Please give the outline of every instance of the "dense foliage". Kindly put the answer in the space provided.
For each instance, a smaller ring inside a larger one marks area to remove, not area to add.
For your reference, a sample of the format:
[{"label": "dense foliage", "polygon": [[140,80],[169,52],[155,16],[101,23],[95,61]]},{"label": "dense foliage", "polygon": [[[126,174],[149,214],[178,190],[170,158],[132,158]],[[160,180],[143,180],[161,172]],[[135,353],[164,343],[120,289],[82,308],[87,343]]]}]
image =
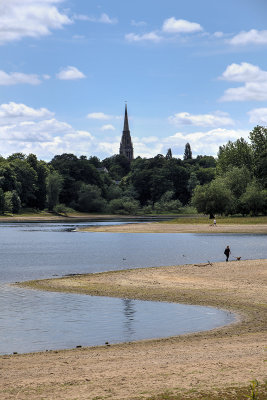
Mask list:
[{"label": "dense foliage", "polygon": [[241,138],[234,142],[229,142],[219,148],[218,158],[199,155],[193,159],[190,144],[185,144],[184,160],[173,158],[171,149],[168,149],[166,156],[160,154],[150,159],[138,157],[130,163],[123,155],[115,155],[101,161],[96,157],[77,156],[73,154],[56,155],[50,162],[39,160],[33,153],[27,156],[21,153],[14,153],[6,159],[0,156],[0,213],[18,213],[22,207],[40,210],[46,209],[64,214],[68,208],[83,212],[106,212],[124,214],[168,212],[177,213],[184,206],[192,204],[200,213],[211,214],[267,214],[267,128],[257,126],[250,134],[250,144]]}]

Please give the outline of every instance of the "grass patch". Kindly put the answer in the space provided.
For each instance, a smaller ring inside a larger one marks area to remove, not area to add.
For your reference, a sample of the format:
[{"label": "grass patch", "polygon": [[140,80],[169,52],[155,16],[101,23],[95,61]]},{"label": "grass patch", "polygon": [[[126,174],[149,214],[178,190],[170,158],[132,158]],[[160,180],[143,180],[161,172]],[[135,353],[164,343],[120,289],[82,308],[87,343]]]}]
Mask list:
[{"label": "grass patch", "polygon": [[[255,225],[262,224],[267,224],[267,216],[247,217],[238,216],[235,216],[231,217],[216,217],[217,225],[239,224],[244,225],[257,224]],[[182,217],[176,218],[170,221],[166,221],[163,223],[172,224],[206,224],[210,225],[213,224],[213,220],[209,219],[209,217],[205,216],[198,216],[194,217]]]},{"label": "grass patch", "polygon": [[145,400],[266,400],[267,396],[267,382],[260,384],[256,381],[252,381],[248,386],[244,387],[235,387],[235,386],[222,389],[215,388],[212,390],[207,391],[203,390],[185,390],[177,391],[176,393],[168,391],[158,395],[147,398]]}]

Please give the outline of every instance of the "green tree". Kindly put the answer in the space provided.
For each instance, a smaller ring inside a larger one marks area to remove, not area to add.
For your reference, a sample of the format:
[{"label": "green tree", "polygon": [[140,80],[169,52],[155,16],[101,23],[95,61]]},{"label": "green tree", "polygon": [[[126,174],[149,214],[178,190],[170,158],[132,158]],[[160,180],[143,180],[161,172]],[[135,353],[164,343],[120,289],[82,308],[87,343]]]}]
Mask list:
[{"label": "green tree", "polygon": [[3,190],[0,187],[0,214],[4,214],[5,210],[5,199]]},{"label": "green tree", "polygon": [[8,191],[4,193],[4,211],[10,213],[14,212],[13,211],[12,193],[12,192],[13,191]]},{"label": "green tree", "polygon": [[12,193],[12,200],[11,198],[12,202],[13,208],[12,212],[15,213],[19,213],[19,212],[21,208],[21,201],[19,196],[16,190],[13,190]]},{"label": "green tree", "polygon": [[166,158],[167,160],[172,159],[172,152],[171,148],[169,148],[166,154]]},{"label": "green tree", "polygon": [[59,198],[60,192],[62,188],[63,182],[63,178],[57,171],[53,171],[48,174],[48,175],[46,179],[47,193],[47,199],[48,207],[49,211],[52,211],[55,206],[59,203]]},{"label": "green tree", "polygon": [[184,156],[184,160],[191,160],[193,158],[192,155],[191,147],[189,143],[186,143],[185,147]]},{"label": "green tree", "polygon": [[34,169],[37,175],[37,180],[36,185],[35,196],[32,200],[31,206],[36,208],[40,210],[44,209],[46,205],[46,178],[49,172],[49,170],[47,164],[43,161],[38,161],[37,157],[33,154],[29,154],[26,159],[27,163]]},{"label": "green tree", "polygon": [[2,188],[4,192],[18,189],[19,185],[16,174],[13,167],[12,169],[12,167],[11,163],[3,159],[4,160],[0,160],[0,187]]},{"label": "green tree", "polygon": [[199,168],[195,170],[195,174],[198,180],[200,185],[202,185],[211,182],[215,177],[216,173],[216,169],[214,167],[202,168],[204,167],[199,167]]},{"label": "green tree", "polygon": [[234,142],[228,141],[227,144],[219,147],[217,166],[217,171],[218,169],[219,174],[222,174],[233,167],[245,167],[252,172],[254,166],[253,155],[252,147],[242,138],[237,140]]},{"label": "green tree", "polygon": [[224,180],[222,178],[218,178],[208,184],[201,186],[197,186],[194,191],[192,198],[192,203],[196,208],[199,213],[210,214],[228,214],[232,204],[233,198],[231,191],[227,187]]},{"label": "green tree", "polygon": [[9,162],[12,168],[16,177],[17,184],[17,188],[13,188],[17,190],[23,206],[32,206],[36,198],[35,194],[36,192],[36,186],[38,177],[36,172],[28,163],[25,158],[23,159],[18,157]]},{"label": "green tree", "polygon": [[134,199],[126,197],[115,199],[114,199],[109,202],[109,211],[113,214],[123,214],[121,215],[127,214],[134,215],[136,214],[138,210],[140,205],[138,201]]},{"label": "green tree", "polygon": [[174,198],[174,191],[168,190],[162,195],[159,201],[154,204],[154,208],[157,213],[164,212],[174,212],[178,213],[180,208],[181,208],[182,204],[179,200],[175,199]]},{"label": "green tree", "polygon": [[251,131],[249,136],[251,141],[252,147],[256,158],[260,156],[262,152],[266,152],[267,148],[267,127],[260,126],[258,125]]},{"label": "green tree", "polygon": [[112,179],[119,181],[130,172],[130,161],[123,155],[114,155],[112,156],[107,158],[102,161],[102,166],[107,168]]},{"label": "green tree", "polygon": [[187,187],[189,194],[190,192],[191,196],[196,186],[200,183],[195,172],[192,172],[188,181]]},{"label": "green tree", "polygon": [[241,196],[240,201],[242,209],[242,213],[244,214],[248,214],[257,215],[261,213],[266,213],[267,207],[267,191],[261,189],[256,181],[255,181],[250,185],[248,186],[244,194]]},{"label": "green tree", "polygon": [[79,192],[78,193],[78,209],[83,212],[100,212],[104,210],[106,206],[106,201],[102,198],[101,193],[101,189],[94,185],[86,184],[82,184]]}]

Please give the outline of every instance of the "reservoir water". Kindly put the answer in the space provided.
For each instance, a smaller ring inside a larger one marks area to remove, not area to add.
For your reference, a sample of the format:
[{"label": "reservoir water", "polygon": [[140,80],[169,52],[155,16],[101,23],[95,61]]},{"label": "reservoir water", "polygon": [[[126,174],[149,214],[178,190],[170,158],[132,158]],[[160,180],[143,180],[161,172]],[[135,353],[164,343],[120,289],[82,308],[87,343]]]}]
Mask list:
[{"label": "reservoir water", "polygon": [[97,224],[99,223],[4,223],[0,224],[0,355],[15,352],[27,352],[50,349],[70,348],[80,345],[84,346],[101,345],[107,342],[112,343],[158,337],[162,337],[209,329],[232,322],[235,317],[230,313],[212,308],[155,302],[149,302],[59,293],[51,293],[17,288],[9,285],[11,282],[58,276],[75,273],[86,273],[131,268],[192,263],[224,260],[223,251],[226,245],[230,245],[233,256],[242,256],[242,259],[267,258],[266,235],[214,234],[147,234],[91,233],[74,231],[79,226]]}]

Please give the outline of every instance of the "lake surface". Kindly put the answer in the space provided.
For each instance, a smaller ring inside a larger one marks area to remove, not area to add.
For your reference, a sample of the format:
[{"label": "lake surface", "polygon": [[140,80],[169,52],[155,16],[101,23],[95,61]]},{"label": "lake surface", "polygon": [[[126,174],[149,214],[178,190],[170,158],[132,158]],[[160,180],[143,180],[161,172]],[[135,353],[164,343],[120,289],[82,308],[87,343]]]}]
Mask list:
[{"label": "lake surface", "polygon": [[242,256],[242,259],[267,258],[266,235],[224,234],[133,234],[76,232],[75,229],[80,226],[100,224],[108,224],[109,222],[81,223],[0,223],[0,354],[62,348],[70,348],[80,345],[101,345],[107,341],[111,343],[157,337],[163,337],[212,328],[231,322],[234,316],[230,313],[212,308],[153,302],[149,302],[59,293],[51,293],[15,288],[7,284],[11,282],[59,276],[72,273],[84,273],[133,268],[224,260],[223,251],[226,245],[230,245],[233,256]]}]

